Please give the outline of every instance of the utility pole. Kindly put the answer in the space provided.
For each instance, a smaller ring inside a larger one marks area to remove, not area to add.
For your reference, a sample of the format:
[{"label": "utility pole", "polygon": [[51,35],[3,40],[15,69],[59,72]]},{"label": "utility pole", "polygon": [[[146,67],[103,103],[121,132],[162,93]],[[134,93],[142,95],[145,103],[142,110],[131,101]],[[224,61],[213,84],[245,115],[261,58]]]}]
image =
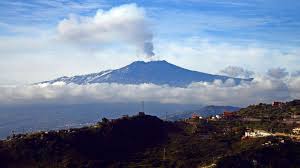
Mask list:
[{"label": "utility pole", "polygon": [[165,114],[165,119],[167,122],[168,113],[167,111]]},{"label": "utility pole", "polygon": [[[167,160],[166,159],[166,147],[164,147],[163,152],[163,161]],[[165,115],[165,121],[167,121],[168,117],[167,119],[168,115],[168,112],[166,112]]]},{"label": "utility pole", "polygon": [[166,159],[166,148],[164,146],[163,157],[163,161],[167,160]]}]

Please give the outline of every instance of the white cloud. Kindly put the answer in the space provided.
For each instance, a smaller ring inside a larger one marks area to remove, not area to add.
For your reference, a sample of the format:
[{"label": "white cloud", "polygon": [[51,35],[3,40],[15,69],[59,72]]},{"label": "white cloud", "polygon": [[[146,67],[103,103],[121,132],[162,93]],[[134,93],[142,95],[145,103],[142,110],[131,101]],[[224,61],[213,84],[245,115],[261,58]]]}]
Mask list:
[{"label": "white cloud", "polygon": [[281,79],[287,77],[289,74],[285,68],[272,68],[268,70],[267,75],[273,78],[277,79]]},{"label": "white cloud", "polygon": [[239,85],[235,85],[230,81],[223,82],[219,81],[215,81],[214,83],[194,83],[186,88],[181,88],[165,86],[160,86],[152,84],[131,85],[115,84],[110,84],[106,83],[100,84],[78,85],[72,84],[66,85],[62,83],[58,83],[53,85],[39,85],[0,87],[0,103],[5,104],[30,103],[78,103],[101,102],[137,102],[141,100],[148,101],[155,101],[163,103],[194,104],[234,105],[239,106],[245,106],[251,104],[263,102],[269,103],[275,100],[280,100],[284,101],[300,97],[300,78],[294,78],[287,81],[275,80],[269,78],[263,77],[261,78],[257,78],[251,82],[243,83]]},{"label": "white cloud", "polygon": [[298,69],[300,61],[300,51],[299,47],[281,48],[282,49],[275,48],[257,43],[249,42],[247,45],[227,42],[220,42],[212,38],[198,37],[193,37],[175,41],[159,40],[155,41],[157,54],[162,58],[167,60],[173,63],[187,68],[204,72],[217,73],[222,69],[231,66],[243,67],[245,69],[255,69],[255,72],[261,73],[265,73],[266,70],[275,67],[287,67],[290,72]]},{"label": "white cloud", "polygon": [[227,67],[219,72],[221,72],[221,73],[232,77],[236,77],[249,78],[254,75],[254,72],[249,70],[247,70],[241,67],[235,66],[229,66]]},{"label": "white cloud", "polygon": [[135,4],[127,4],[116,7],[109,9],[111,10],[106,11],[99,9],[94,17],[72,15],[67,19],[62,20],[59,24],[58,27],[59,38],[75,44],[93,46],[109,44],[113,43],[122,44],[122,43],[127,44],[135,45],[139,51],[145,54],[150,57],[154,55],[153,48],[152,40],[153,36],[148,24],[145,12],[143,8],[139,7]]},{"label": "white cloud", "polygon": [[1,21],[9,23],[13,23],[19,26],[25,23],[29,26],[36,27],[40,24],[47,24],[45,25],[51,24],[70,13],[84,13],[108,6],[108,4],[103,1],[96,0],[74,1],[51,0],[51,1],[47,0],[43,1],[26,1],[18,0],[14,1],[8,0],[2,0],[0,3],[1,14],[0,19]]},{"label": "white cloud", "polygon": [[291,78],[288,83],[289,92],[291,97],[294,97],[299,99],[300,97],[300,78],[299,76],[297,77]]}]

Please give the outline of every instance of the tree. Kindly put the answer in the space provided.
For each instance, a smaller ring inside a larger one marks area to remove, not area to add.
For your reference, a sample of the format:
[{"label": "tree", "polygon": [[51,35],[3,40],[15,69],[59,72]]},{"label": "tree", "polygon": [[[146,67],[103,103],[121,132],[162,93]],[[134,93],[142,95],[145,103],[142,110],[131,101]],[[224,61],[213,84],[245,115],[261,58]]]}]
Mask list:
[{"label": "tree", "polygon": [[108,123],[110,121],[106,118],[102,118],[102,122],[104,123]]}]

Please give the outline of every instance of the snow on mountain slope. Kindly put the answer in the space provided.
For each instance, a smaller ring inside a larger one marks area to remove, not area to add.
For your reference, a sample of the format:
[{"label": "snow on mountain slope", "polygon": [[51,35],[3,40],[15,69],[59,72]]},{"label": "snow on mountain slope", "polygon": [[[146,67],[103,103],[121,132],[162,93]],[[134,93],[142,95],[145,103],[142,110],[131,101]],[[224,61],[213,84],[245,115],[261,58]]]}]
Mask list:
[{"label": "snow on mountain slope", "polygon": [[71,77],[61,77],[53,80],[42,82],[40,83],[48,83],[52,84],[58,82],[65,82],[66,84],[73,83],[81,85],[87,84],[100,83],[108,83],[131,84],[135,84],[150,83],[160,85],[167,85],[177,87],[185,87],[194,82],[212,82],[215,80],[220,80],[225,81],[228,79],[234,79],[235,83],[239,83],[244,80],[245,81],[250,81],[253,79],[244,79],[228,77],[227,76],[215,75],[194,71],[188,70],[169,63],[166,61],[153,61],[147,62],[141,61],[137,61],[119,69],[113,70],[108,70],[97,73],[95,73],[84,75],[79,75]]}]

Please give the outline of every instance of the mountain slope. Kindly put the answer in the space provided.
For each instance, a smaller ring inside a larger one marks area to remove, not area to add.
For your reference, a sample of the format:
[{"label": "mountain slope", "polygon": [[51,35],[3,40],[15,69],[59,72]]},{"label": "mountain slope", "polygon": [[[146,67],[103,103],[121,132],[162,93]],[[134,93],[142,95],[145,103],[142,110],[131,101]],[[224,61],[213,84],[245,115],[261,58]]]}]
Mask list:
[{"label": "mountain slope", "polygon": [[245,79],[226,77],[228,76],[215,75],[194,71],[188,70],[169,63],[166,61],[149,61],[151,62],[136,61],[122,68],[114,70],[108,70],[97,73],[89,74],[85,75],[81,75],[70,77],[62,77],[54,80],[42,82],[43,83],[48,83],[52,84],[56,82],[74,83],[80,85],[98,83],[108,83],[131,84],[135,84],[150,83],[160,85],[166,85],[178,87],[185,87],[194,82],[212,82],[215,80],[220,80],[225,81],[228,79],[233,79],[236,83],[240,83],[242,80],[246,81],[250,81],[253,79]]}]

